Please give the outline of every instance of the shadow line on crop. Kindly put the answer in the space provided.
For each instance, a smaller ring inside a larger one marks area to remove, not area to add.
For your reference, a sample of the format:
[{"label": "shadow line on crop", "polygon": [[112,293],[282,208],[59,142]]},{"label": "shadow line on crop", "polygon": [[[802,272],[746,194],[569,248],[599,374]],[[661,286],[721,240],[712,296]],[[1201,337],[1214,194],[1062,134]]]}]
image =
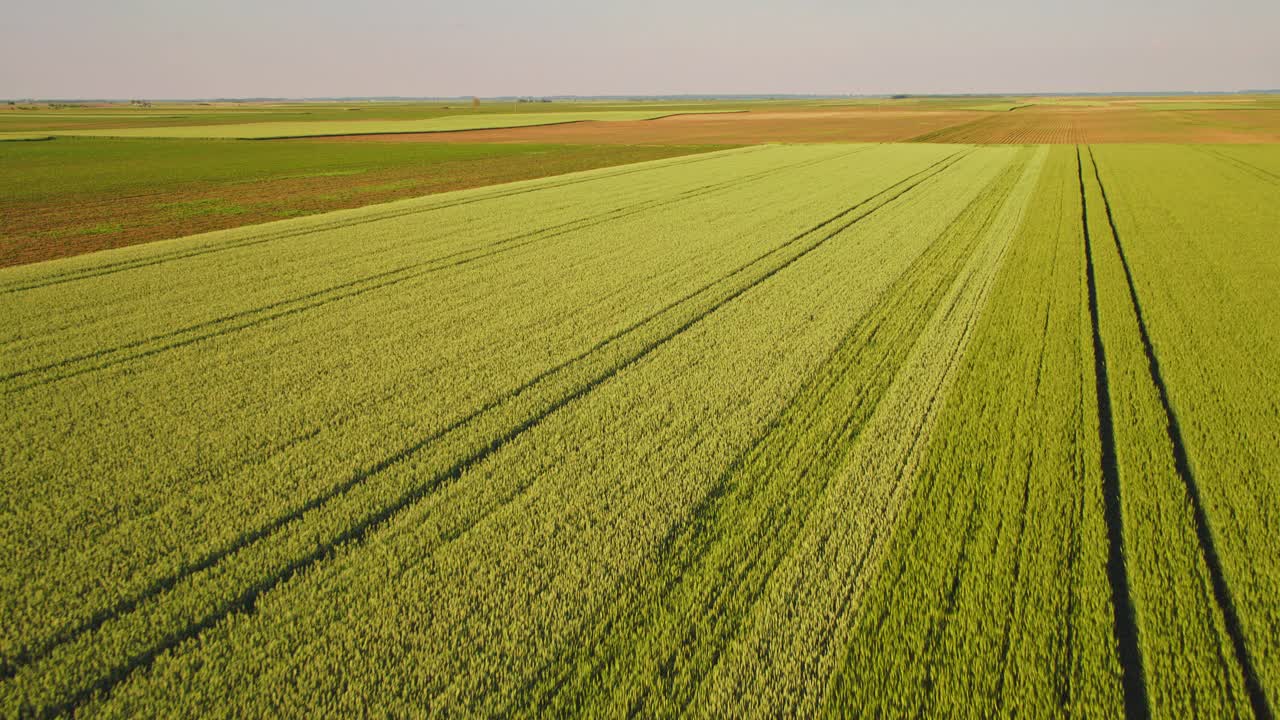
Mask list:
[{"label": "shadow line on crop", "polygon": [[[958,158],[969,154],[962,149],[862,200],[798,234],[782,246],[766,253],[765,257],[839,221],[862,207],[904,185],[910,183],[875,207],[832,230],[792,257],[765,272],[717,301],[703,312],[685,320],[674,329],[514,426],[428,481],[410,489],[395,500],[271,575],[250,586],[236,598],[213,609],[201,619],[165,636],[160,642],[117,666],[63,702],[46,707],[40,714],[45,717],[73,713],[96,697],[107,695],[136,671],[148,667],[162,654],[213,627],[232,614],[254,612],[261,595],[289,581],[300,572],[334,556],[340,548],[358,545],[395,515],[419,501],[441,485],[456,479],[547,417],[585,395],[636,363],[735,299],[802,259],[840,233],[956,163]],[[355,476],[344,485],[354,488],[372,476],[410,457],[434,440],[434,436],[408,447]],[[280,527],[303,514],[291,513]],[[113,617],[107,617],[95,625],[99,628]],[[758,261],[753,261],[731,274],[736,274]],[[223,558],[244,546],[223,554]],[[172,581],[175,586],[185,575]],[[138,601],[125,611],[136,608]]]},{"label": "shadow line on crop", "polygon": [[1101,179],[1098,165],[1090,148],[1089,152],[1096,180],[1101,193],[1108,223],[1123,270],[1147,361],[1150,379],[1157,391],[1165,417],[1167,435],[1172,447],[1176,470],[1183,483],[1192,506],[1196,534],[1210,577],[1211,585],[1244,680],[1246,693],[1255,716],[1263,720],[1269,720],[1274,717],[1252,661],[1234,602],[1228,587],[1198,484],[1194,476],[1177,416],[1173,408],[1144,316],[1134,280],[1113,215],[1106,189]]},{"label": "shadow line on crop", "polygon": [[1114,632],[1117,639],[1126,719],[1141,720],[1151,716],[1136,619],[1125,558],[1122,501],[1107,362],[1100,328],[1098,296],[1092,236],[1089,228],[1087,199],[1081,153],[1077,146],[1077,168],[1081,206],[1081,220],[1086,252],[1086,274],[1094,360],[1096,401],[1098,406],[1105,521],[1108,535],[1108,553],[1107,570],[1112,592]]}]

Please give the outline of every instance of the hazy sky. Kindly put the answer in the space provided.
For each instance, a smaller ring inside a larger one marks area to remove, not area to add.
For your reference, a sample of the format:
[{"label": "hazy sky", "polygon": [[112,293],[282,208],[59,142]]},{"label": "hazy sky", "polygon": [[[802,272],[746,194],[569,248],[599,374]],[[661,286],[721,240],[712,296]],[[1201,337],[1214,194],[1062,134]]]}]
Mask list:
[{"label": "hazy sky", "polygon": [[0,97],[188,98],[202,97],[378,95],[423,96],[581,94],[990,92],[1244,89],[1280,87],[1280,0],[1077,0],[1053,3],[1022,0],[951,1],[763,0],[243,0],[20,0],[7,6],[0,50]]}]

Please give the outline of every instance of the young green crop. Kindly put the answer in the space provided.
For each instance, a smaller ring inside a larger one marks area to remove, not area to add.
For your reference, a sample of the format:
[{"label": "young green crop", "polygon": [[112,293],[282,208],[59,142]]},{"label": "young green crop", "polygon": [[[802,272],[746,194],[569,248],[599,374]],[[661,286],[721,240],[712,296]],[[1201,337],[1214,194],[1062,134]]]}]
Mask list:
[{"label": "young green crop", "polygon": [[827,710],[873,716],[1001,716],[1118,715],[1121,709],[1105,563],[1107,542],[1103,515],[1092,352],[1081,341],[1090,335],[1074,149],[1053,148],[1030,183],[1025,213],[923,457],[913,491],[894,530],[886,556],[861,605],[852,611],[854,628],[843,667],[833,680]]},{"label": "young green crop", "polygon": [[0,706],[6,715],[352,714],[504,716],[1071,715],[1267,715],[1277,687],[1273,558],[1276,413],[1277,311],[1273,155],[1236,149],[982,147],[916,144],[752,147],[438,195],[0,270],[0,617]]}]

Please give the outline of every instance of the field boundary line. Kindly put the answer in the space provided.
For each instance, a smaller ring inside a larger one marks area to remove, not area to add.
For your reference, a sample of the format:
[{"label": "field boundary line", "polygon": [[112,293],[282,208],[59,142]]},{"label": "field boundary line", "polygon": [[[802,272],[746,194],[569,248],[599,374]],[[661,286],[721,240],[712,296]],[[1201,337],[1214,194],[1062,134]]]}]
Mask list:
[{"label": "field boundary line", "polygon": [[1263,720],[1271,720],[1274,716],[1249,653],[1241,623],[1227,583],[1199,486],[1192,470],[1184,438],[1166,386],[1144,316],[1134,280],[1113,215],[1111,205],[1091,148],[1089,153],[1103,201],[1108,223],[1127,283],[1127,287],[1147,360],[1149,377],[1157,390],[1166,420],[1165,429],[1172,448],[1177,472],[1182,480],[1192,507],[1196,534],[1209,574],[1212,588],[1244,680],[1245,689],[1255,716]]},{"label": "field boundary line", "polygon": [[1118,648],[1126,719],[1143,720],[1151,717],[1150,706],[1138,633],[1135,607],[1130,592],[1130,584],[1124,550],[1124,531],[1121,482],[1119,474],[1106,354],[1101,332],[1097,285],[1092,238],[1088,220],[1088,208],[1081,152],[1077,145],[1077,169],[1081,207],[1081,221],[1085,244],[1087,286],[1094,361],[1096,399],[1098,410],[1101,470],[1103,478],[1104,513],[1108,537],[1107,572],[1112,591],[1113,629]]},{"label": "field boundary line", "polygon": [[[289,581],[302,571],[337,554],[340,549],[360,545],[369,534],[443,484],[452,481],[538,423],[636,363],[738,297],[800,260],[835,236],[950,167],[969,154],[962,150],[951,154],[860,201],[796,235],[792,239],[726,276],[730,278],[764,259],[834,223],[908,183],[906,187],[812,243],[792,257],[715,302],[710,308],[688,319],[669,332],[533,414],[426,481],[401,494],[399,498],[370,513],[360,521],[263,580],[248,587],[234,599],[210,610],[203,618],[176,632],[171,632],[145,652],[136,654],[63,702],[44,708],[43,716],[72,713],[100,694],[107,694],[137,670],[150,666],[160,655],[212,627],[234,613],[254,613],[259,596]],[[198,570],[179,573],[152,586],[156,589],[117,605],[123,612],[104,615],[44,653],[45,657],[55,649],[137,609],[142,603],[162,594],[187,578],[264,539],[336,497],[360,485],[374,475],[401,463],[444,435],[441,430],[358,473],[314,507],[296,510],[272,522],[270,530],[221,553]],[[470,417],[457,421],[449,430],[461,427]],[[533,386],[533,380],[510,397]]]}]

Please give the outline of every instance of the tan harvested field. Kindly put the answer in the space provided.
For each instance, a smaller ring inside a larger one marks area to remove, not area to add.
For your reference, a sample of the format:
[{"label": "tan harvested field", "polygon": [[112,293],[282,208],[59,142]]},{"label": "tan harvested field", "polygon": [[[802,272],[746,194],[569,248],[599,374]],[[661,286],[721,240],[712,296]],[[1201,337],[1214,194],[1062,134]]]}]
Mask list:
[{"label": "tan harvested field", "polygon": [[750,112],[715,115],[688,115],[633,122],[584,123],[448,133],[345,136],[326,139],[331,142],[530,143],[653,144],[731,144],[835,142],[930,142],[992,144],[1163,143],[1280,143],[1280,108],[1216,109],[1206,103],[1207,109],[1151,109],[1135,103],[1086,105],[1050,104],[1028,106],[1005,112],[962,110],[864,108]]}]

